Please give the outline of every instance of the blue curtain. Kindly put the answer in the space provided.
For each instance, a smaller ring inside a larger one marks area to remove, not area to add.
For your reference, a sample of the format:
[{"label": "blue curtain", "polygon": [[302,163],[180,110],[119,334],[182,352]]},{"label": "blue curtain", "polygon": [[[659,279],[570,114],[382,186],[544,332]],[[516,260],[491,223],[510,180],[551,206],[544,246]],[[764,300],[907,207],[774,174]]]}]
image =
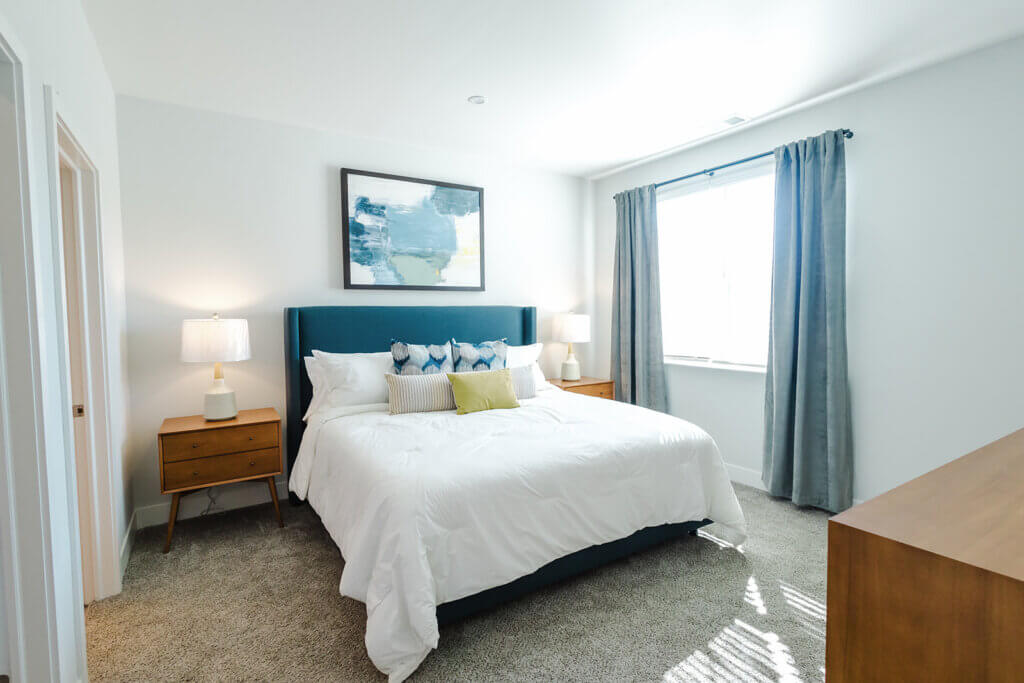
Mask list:
[{"label": "blue curtain", "polygon": [[820,136],[785,145],[775,150],[776,174],[774,244],[770,330],[765,403],[765,441],[762,476],[769,493],[791,499],[796,503],[838,512],[852,505],[852,442],[847,365],[845,273],[846,191],[844,136],[840,131],[829,131]]},{"label": "blue curtain", "polygon": [[667,408],[662,335],[656,189],[653,184],[616,194],[617,226],[612,314],[611,368],[617,396],[621,400],[663,412]]}]

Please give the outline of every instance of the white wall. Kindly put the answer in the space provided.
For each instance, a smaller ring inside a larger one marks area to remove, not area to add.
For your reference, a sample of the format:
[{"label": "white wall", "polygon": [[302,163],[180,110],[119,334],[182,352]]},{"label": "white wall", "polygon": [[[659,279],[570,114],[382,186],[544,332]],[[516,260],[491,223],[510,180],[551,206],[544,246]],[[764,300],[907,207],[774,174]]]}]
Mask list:
[{"label": "white wall", "polygon": [[763,488],[760,478],[763,437],[763,406],[765,374],[757,371],[701,367],[672,363],[666,364],[666,381],[668,397],[668,412],[699,425],[715,438],[733,481]]},{"label": "white wall", "polygon": [[[1016,85],[1024,72],[1024,39],[1018,39],[888,81],[594,182],[597,306],[597,356],[607,369],[616,192],[743,157],[832,128],[850,127],[856,136],[847,142],[848,202],[848,333],[855,455],[855,498],[867,499],[1024,425],[1024,306],[1024,193],[1021,188],[1020,160],[1024,157],[1024,138],[1018,133],[1024,117],[1024,90]],[[720,371],[672,367],[668,370],[671,411],[707,426],[733,467],[760,470],[762,418],[756,409],[763,397],[763,376],[728,377]]]},{"label": "white wall", "polygon": [[[132,398],[130,446],[134,498],[140,525],[166,523],[167,497],[160,495],[155,435],[164,417],[201,413],[202,395],[210,382],[211,368],[180,363],[180,320],[215,312],[249,319],[253,359],[224,367],[229,382],[236,390],[240,409],[272,405],[285,415],[283,308],[304,305],[537,305],[542,339],[546,336],[549,313],[586,306],[584,261],[579,246],[582,236],[583,180],[513,168],[500,161],[286,126],[121,96],[118,105],[124,208],[128,319],[128,351]],[[486,292],[350,292],[342,289],[340,179],[341,166],[484,186],[485,194]],[[224,486],[224,507],[265,501],[266,487]],[[194,514],[209,502],[201,495],[182,500],[182,516]],[[545,354],[546,370],[553,371],[565,348],[552,348]]]},{"label": "white wall", "polygon": [[[60,358],[57,340],[64,313],[58,306],[53,284],[59,269],[54,250],[60,236],[52,230],[44,86],[54,87],[56,109],[93,161],[99,172],[110,374],[112,385],[113,457],[119,462],[124,444],[125,368],[123,345],[125,324],[117,141],[113,90],[78,0],[5,0],[0,7],[0,30],[24,64],[27,153],[31,224],[31,288],[37,288],[33,316],[38,326],[38,375],[41,379],[41,409],[44,473],[33,475],[34,486],[15,490],[21,578],[6,577],[17,582],[21,601],[20,616],[25,646],[19,657],[23,670],[12,672],[16,680],[25,675],[31,680],[74,679],[84,676],[84,625],[80,603],[73,597],[80,551],[73,541],[73,519],[68,519],[68,480],[74,476],[65,470],[64,418],[70,411],[61,398]],[[117,476],[117,528],[127,530],[128,521],[122,482]],[[12,244],[16,226],[5,226],[5,244]],[[20,467],[33,464],[29,453],[21,453]],[[43,486],[44,499],[40,501],[39,485]]]}]

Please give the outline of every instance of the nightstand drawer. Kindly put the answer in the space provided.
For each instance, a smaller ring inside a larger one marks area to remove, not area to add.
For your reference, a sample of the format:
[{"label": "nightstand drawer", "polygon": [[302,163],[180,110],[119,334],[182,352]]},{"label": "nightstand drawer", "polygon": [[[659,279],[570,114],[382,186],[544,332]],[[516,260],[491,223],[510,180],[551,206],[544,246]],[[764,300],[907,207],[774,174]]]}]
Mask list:
[{"label": "nightstand drawer", "polygon": [[264,423],[259,424],[164,435],[162,437],[163,461],[167,463],[222,454],[278,447],[279,423]]},{"label": "nightstand drawer", "polygon": [[280,472],[281,468],[280,450],[276,447],[256,451],[230,454],[164,464],[164,486],[167,491],[217,482],[223,482],[253,476],[274,474]]},{"label": "nightstand drawer", "polygon": [[614,383],[609,382],[605,383],[583,385],[565,389],[574,393],[604,398],[610,399],[614,399]]}]

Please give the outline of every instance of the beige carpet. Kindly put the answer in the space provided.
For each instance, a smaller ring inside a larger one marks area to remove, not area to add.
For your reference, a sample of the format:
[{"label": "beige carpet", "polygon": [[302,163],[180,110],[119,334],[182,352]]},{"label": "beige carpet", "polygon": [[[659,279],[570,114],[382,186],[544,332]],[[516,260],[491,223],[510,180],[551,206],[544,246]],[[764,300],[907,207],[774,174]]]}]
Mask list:
[{"label": "beige carpet", "polygon": [[[823,677],[826,513],[798,508],[754,490],[736,486],[752,535],[740,552],[717,542],[710,534],[669,543],[441,630],[440,644],[410,681],[821,681]],[[181,522],[170,555],[161,554],[163,527],[140,531],[126,575],[123,594],[91,605],[87,611],[89,669],[92,681],[384,681],[366,656],[363,640],[365,613],[363,604],[337,594],[342,562],[337,549],[309,507],[283,507],[288,528],[278,530],[269,505]]]}]

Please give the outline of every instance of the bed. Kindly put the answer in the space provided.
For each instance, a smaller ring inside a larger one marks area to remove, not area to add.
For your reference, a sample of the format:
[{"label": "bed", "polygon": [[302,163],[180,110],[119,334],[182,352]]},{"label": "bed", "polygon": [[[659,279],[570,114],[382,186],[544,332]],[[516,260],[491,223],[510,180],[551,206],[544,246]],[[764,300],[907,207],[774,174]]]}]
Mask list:
[{"label": "bed", "polygon": [[714,442],[703,430],[680,419],[625,404],[549,388],[522,402],[522,408],[457,416],[450,411],[389,416],[386,405],[349,406],[323,411],[302,421],[313,391],[301,360],[315,349],[340,353],[364,353],[385,350],[394,336],[410,340],[484,340],[505,337],[512,346],[536,342],[536,311],[533,307],[469,306],[461,307],[311,307],[286,309],[287,429],[290,497],[310,502],[346,560],[339,592],[367,604],[367,651],[375,665],[395,682],[407,678],[438,643],[438,626],[689,532],[715,520],[732,543],[741,543],[746,534],[743,516]]}]

